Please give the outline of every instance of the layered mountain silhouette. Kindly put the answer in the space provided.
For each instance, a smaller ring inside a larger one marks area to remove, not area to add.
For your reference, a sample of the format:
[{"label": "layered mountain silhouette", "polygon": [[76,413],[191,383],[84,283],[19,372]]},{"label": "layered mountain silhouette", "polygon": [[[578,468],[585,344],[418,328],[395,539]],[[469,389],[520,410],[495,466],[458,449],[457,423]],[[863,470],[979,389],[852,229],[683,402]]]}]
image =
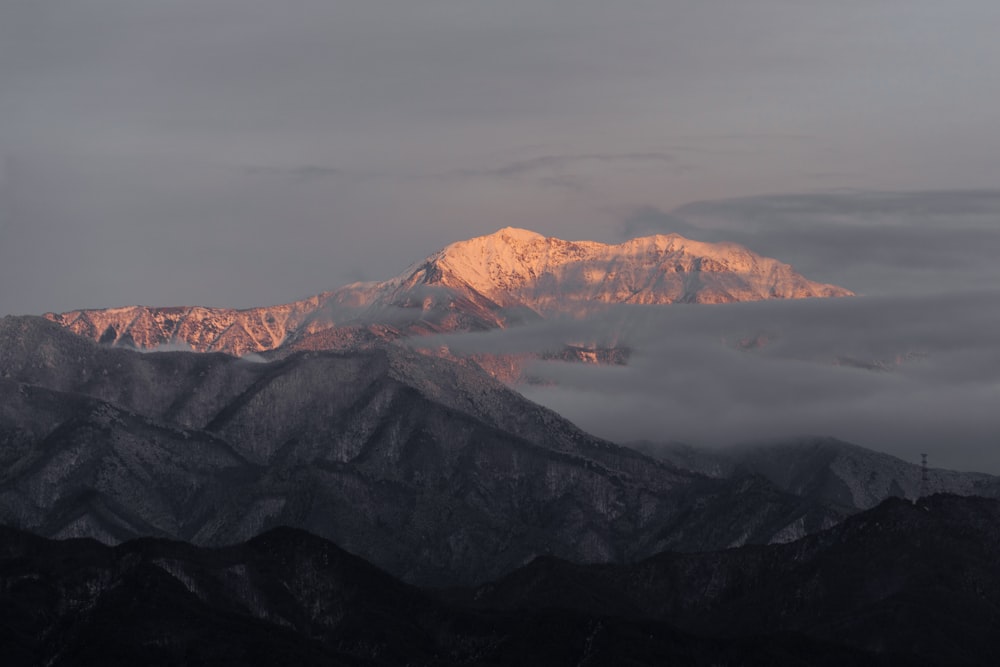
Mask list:
[{"label": "layered mountain silhouette", "polygon": [[[101,342],[147,348],[171,344],[202,351],[219,351],[237,355],[282,347],[340,349],[358,344],[358,339],[388,340],[412,334],[495,329],[559,314],[579,317],[609,304],[721,303],[728,302],[849,296],[850,290],[807,280],[786,264],[758,255],[736,244],[696,242],[674,234],[638,238],[616,245],[584,241],[565,241],[522,229],[506,228],[490,235],[454,243],[387,281],[353,284],[294,303],[243,310],[194,307],[131,307],[51,313],[45,316],[74,332]],[[333,328],[336,332],[314,337]]]},{"label": "layered mountain silhouette", "polygon": [[917,502],[891,499],[833,528],[791,543],[696,554],[662,553],[631,565],[582,565],[544,556],[496,581],[465,589],[431,590],[412,587],[325,540],[298,530],[278,527],[241,544],[214,550],[148,537],[112,548],[90,540],[51,541],[10,529],[0,529],[0,634],[6,665],[212,664],[217,665],[646,665],[993,665],[1000,645],[995,629],[1000,621],[1000,502],[987,499],[933,496]]},{"label": "layered mountain silhouette", "polygon": [[1000,650],[996,629],[1000,620],[1000,572],[996,567],[1000,546],[1000,502],[992,499],[937,494],[914,502],[893,498],[826,531],[787,544],[744,548],[709,554],[664,553],[630,566],[586,566],[544,557],[500,580],[455,597],[483,609],[569,608],[597,614],[658,619],[700,636],[751,637],[790,633],[886,655],[903,665],[910,660],[942,665],[991,664]]},{"label": "layered mountain silhouette", "polygon": [[[846,289],[809,282],[785,265],[736,246],[658,235],[617,245],[563,241],[512,228],[451,245],[388,281],[353,285],[292,304],[246,310],[137,307],[0,319],[0,526],[0,590],[0,639],[12,664],[313,664],[378,665],[427,664],[991,664],[999,607],[997,500],[921,495],[939,491],[1000,498],[1000,479],[987,475],[922,469],[886,455],[827,438],[711,451],[642,442],[628,449],[594,437],[497,381],[505,364],[518,375],[517,355],[456,359],[393,344],[398,338],[429,333],[497,329],[548,317],[582,317],[613,304],[702,303],[847,296]],[[625,364],[628,349],[579,346],[544,353],[551,358]]]}]

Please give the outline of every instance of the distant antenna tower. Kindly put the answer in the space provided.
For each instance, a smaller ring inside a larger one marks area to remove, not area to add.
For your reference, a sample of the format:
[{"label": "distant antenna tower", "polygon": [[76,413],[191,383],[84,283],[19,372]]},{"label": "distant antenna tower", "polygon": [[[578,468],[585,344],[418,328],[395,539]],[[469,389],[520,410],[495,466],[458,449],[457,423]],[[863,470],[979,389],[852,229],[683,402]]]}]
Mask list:
[{"label": "distant antenna tower", "polygon": [[921,454],[922,459],[921,464],[921,475],[919,497],[923,497],[927,495],[929,478],[928,479],[927,456],[926,452]]}]

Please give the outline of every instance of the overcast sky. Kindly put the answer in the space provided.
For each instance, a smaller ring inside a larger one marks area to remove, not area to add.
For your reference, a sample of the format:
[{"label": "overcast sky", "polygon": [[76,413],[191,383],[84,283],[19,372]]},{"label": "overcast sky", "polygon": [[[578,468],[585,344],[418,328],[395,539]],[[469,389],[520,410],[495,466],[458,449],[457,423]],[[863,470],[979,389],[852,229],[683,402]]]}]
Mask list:
[{"label": "overcast sky", "polygon": [[[618,240],[687,204],[760,195],[981,191],[1000,187],[1000,39],[1000,4],[992,0],[673,0],[608,2],[593,0],[287,0],[3,0],[0,14],[0,314],[131,304],[245,306],[288,301],[355,280],[385,278],[449,242],[513,224],[569,239]],[[837,256],[865,265],[843,281],[860,292],[901,286],[900,276],[883,276],[849,230],[836,230],[836,200],[806,199],[804,215],[824,215],[824,236],[802,231],[795,215],[744,229],[732,238],[821,275]],[[944,232],[939,226],[907,236],[880,223],[913,207],[897,200],[897,209],[871,221],[863,239],[915,249]],[[722,213],[739,229],[745,206],[681,208],[699,216]]]},{"label": "overcast sky", "polygon": [[[995,0],[530,0],[1,0],[0,5],[0,315],[134,304],[248,307],[289,301],[357,280],[387,278],[447,243],[513,225],[568,239],[620,240],[641,234],[675,231],[699,240],[731,240],[792,264],[809,278],[844,285],[865,297],[834,302],[621,311],[605,324],[637,349],[629,368],[546,367],[558,385],[528,391],[600,435],[719,443],[809,433],[838,436],[906,456],[929,450],[938,464],[1000,471],[1000,320],[1000,3]],[[515,348],[593,335],[549,323],[469,342]],[[773,342],[754,353],[733,350],[731,336],[765,331]],[[858,370],[849,361],[888,361],[888,371]]]}]

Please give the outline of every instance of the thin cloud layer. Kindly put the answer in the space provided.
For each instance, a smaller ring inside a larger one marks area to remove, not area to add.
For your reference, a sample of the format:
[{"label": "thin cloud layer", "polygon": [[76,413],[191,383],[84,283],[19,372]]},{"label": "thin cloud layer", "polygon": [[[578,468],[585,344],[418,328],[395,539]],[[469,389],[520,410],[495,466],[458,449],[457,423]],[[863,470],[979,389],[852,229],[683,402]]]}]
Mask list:
[{"label": "thin cloud layer", "polygon": [[667,213],[652,207],[640,207],[625,219],[622,232],[628,237],[655,233],[676,232],[702,241],[733,241],[792,264],[809,278],[841,284],[863,294],[914,294],[965,289],[989,289],[1000,282],[1000,190],[971,190],[967,191],[857,192],[777,195],[699,202],[686,205]]}]

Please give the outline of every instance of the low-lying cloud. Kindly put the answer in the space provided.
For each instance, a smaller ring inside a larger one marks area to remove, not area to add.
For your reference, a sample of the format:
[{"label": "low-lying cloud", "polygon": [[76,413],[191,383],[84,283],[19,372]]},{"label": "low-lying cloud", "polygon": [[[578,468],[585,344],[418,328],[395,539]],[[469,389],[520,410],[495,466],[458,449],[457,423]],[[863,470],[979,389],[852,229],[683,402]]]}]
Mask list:
[{"label": "low-lying cloud", "polygon": [[437,337],[432,341],[459,353],[492,352],[514,353],[557,349],[568,341],[613,342],[634,350],[626,368],[537,361],[530,374],[550,383],[519,388],[527,397],[552,408],[592,433],[620,442],[639,440],[674,441],[710,446],[820,435],[837,437],[915,461],[926,451],[935,466],[1000,472],[1000,350],[995,341],[1000,327],[1000,291],[912,296],[764,302],[707,306],[617,307],[589,321],[554,320],[504,331]]}]

